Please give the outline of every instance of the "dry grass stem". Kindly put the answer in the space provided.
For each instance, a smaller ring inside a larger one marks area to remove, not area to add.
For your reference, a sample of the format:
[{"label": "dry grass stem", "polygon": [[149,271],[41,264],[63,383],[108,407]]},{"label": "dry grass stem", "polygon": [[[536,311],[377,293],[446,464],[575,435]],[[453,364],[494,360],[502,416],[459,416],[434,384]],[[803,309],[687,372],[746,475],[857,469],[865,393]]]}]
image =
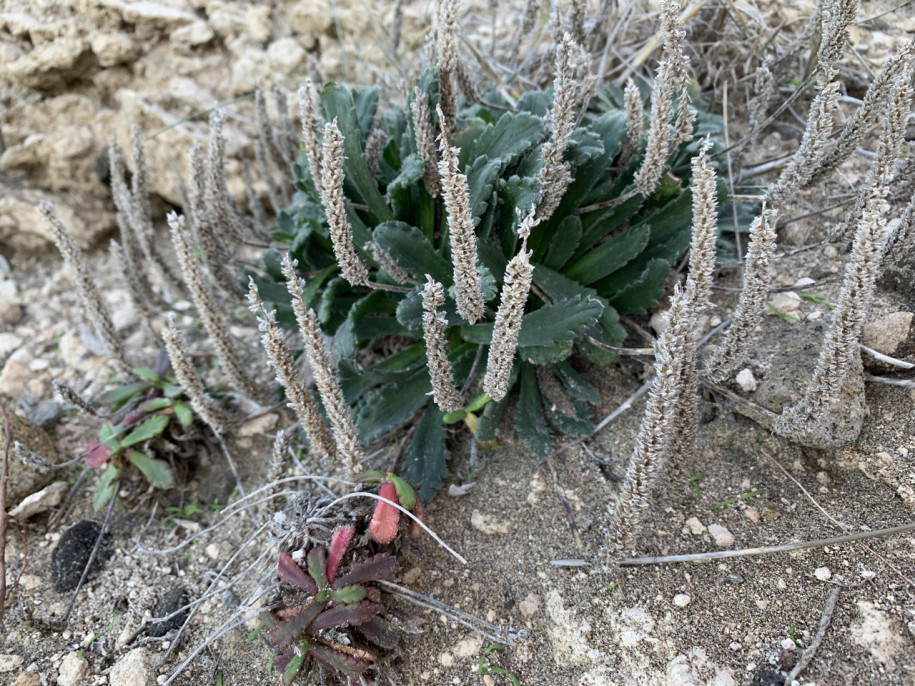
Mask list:
[{"label": "dry grass stem", "polygon": [[169,326],[162,334],[175,376],[179,383],[190,398],[192,406],[197,415],[218,434],[222,433],[230,421],[228,416],[218,405],[206,391],[205,387],[193,365],[191,354],[187,347],[183,334],[173,326]]},{"label": "dry grass stem", "polygon": [[447,316],[439,309],[445,302],[444,290],[441,284],[433,280],[431,276],[427,275],[427,283],[422,292],[423,306],[422,324],[426,347],[427,365],[430,377],[434,402],[443,412],[452,412],[462,408],[463,404],[460,394],[455,387],[452,367],[447,355],[447,343],[445,337],[447,326]]},{"label": "dry grass stem", "polygon": [[297,274],[294,261],[286,254],[283,260],[283,272],[287,280],[287,287],[292,298],[292,304],[319,393],[332,429],[336,447],[336,456],[351,477],[360,471],[360,463],[365,457],[357,436],[357,432],[341,389],[339,380],[332,364],[316,317],[313,311],[307,308],[302,296],[305,283]]},{"label": "dry grass stem", "polygon": [[712,382],[721,382],[743,361],[748,353],[752,335],[764,315],[765,302],[771,278],[770,267],[775,254],[776,236],[774,226],[777,212],[764,207],[760,215],[754,219],[749,230],[750,240],[744,262],[744,282],[732,323],[726,332],[724,340],[706,363],[706,374]]},{"label": "dry grass stem", "polygon": [[38,208],[46,223],[49,232],[64,261],[73,274],[76,283],[78,296],[86,317],[94,330],[102,341],[113,365],[121,375],[128,379],[135,378],[122,344],[118,336],[107,306],[101,297],[97,285],[84,260],[82,252],[74,243],[69,233],[57,215],[53,205],[45,200]]},{"label": "dry grass stem", "polygon": [[346,216],[345,202],[343,192],[344,170],[344,139],[335,121],[325,125],[323,137],[324,155],[322,161],[321,194],[322,202],[328,222],[334,253],[344,278],[353,286],[368,285],[368,272],[363,262],[357,254],[353,243],[352,228]]},{"label": "dry grass stem", "polygon": [[274,369],[277,380],[284,388],[289,407],[294,411],[309,439],[312,448],[319,459],[332,458],[336,452],[335,444],[316,403],[312,397],[296,364],[292,353],[285,341],[285,337],[277,325],[274,313],[267,311],[260,297],[257,287],[252,277],[249,281],[249,291],[248,295],[249,307],[255,314],[260,312],[262,317],[259,323],[262,344],[266,352],[270,366]]},{"label": "dry grass stem", "polygon": [[248,374],[243,363],[236,352],[237,345],[229,334],[225,318],[220,314],[215,298],[204,277],[192,250],[191,239],[185,225],[185,218],[172,212],[167,217],[175,253],[193,302],[216,351],[217,356],[230,383],[239,392],[252,399],[257,399],[263,394]]},{"label": "dry grass stem", "polygon": [[441,160],[439,170],[445,207],[447,211],[447,219],[453,266],[457,308],[459,313],[467,322],[472,324],[482,318],[484,313],[484,306],[481,277],[477,267],[478,255],[475,228],[470,208],[469,189],[466,176],[458,171],[458,149],[448,146],[444,133],[439,138]]}]

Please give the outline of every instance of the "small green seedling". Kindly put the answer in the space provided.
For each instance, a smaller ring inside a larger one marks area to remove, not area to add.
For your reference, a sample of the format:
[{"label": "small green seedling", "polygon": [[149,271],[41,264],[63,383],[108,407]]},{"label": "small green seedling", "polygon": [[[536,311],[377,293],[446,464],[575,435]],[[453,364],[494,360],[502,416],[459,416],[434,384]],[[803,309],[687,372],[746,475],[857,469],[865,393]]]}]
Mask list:
[{"label": "small green seedling", "polygon": [[753,498],[765,493],[765,489],[759,489],[721,501],[712,505],[710,509],[715,510],[722,509],[742,500]]},{"label": "small green seedling", "polygon": [[693,476],[689,479],[691,485],[697,498],[697,499],[701,499],[702,493],[700,483],[701,480],[705,478],[705,473],[700,473]]},{"label": "small green seedling", "polygon": [[800,296],[803,300],[817,304],[825,305],[830,310],[834,310],[836,306],[834,303],[830,302],[826,296],[819,294],[801,293]]},{"label": "small green seedling", "polygon": [[780,309],[770,301],[766,301],[765,304],[768,310],[782,319],[794,323],[799,323],[803,320],[795,315],[785,312]]},{"label": "small green seedling", "polygon": [[493,643],[488,646],[480,657],[477,666],[477,673],[482,676],[496,674],[504,676],[510,680],[514,686],[520,686],[520,680],[506,670],[497,666],[489,666],[484,664],[491,653],[495,651],[500,651],[505,650],[505,646],[497,643]]}]

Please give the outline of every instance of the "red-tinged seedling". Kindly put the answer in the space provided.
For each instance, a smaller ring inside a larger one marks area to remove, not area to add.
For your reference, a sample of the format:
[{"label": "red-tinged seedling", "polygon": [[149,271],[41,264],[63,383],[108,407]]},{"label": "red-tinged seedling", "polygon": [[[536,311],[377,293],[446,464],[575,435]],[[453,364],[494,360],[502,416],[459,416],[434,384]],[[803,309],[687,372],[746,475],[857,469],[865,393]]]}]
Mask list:
[{"label": "red-tinged seedling", "polygon": [[195,414],[184,390],[170,374],[168,357],[163,350],[157,358],[155,368],[139,368],[132,370],[140,380],[116,387],[102,394],[97,401],[98,406],[110,408],[110,413],[99,431],[99,436],[86,447],[80,456],[87,467],[95,469],[105,466],[105,470],[97,486],[93,501],[94,507],[98,510],[105,506],[117,490],[116,486],[126,468],[131,465],[137,468],[149,484],[159,488],[172,488],[175,483],[175,476],[169,463],[154,456],[159,441],[170,441],[170,437],[185,437],[195,422]]},{"label": "red-tinged seedling", "polygon": [[387,622],[380,616],[383,610],[379,588],[365,585],[391,576],[399,569],[396,559],[386,552],[379,553],[351,566],[349,570],[338,576],[338,571],[357,530],[350,524],[334,529],[329,551],[323,545],[313,545],[305,556],[305,570],[286,552],[280,552],[276,572],[281,581],[294,587],[305,594],[304,598],[296,599],[293,606],[262,614],[262,623],[269,631],[267,640],[278,653],[274,658],[274,666],[282,673],[283,683],[287,684],[316,670],[340,677],[360,676],[377,662],[376,649],[393,647],[395,640]]},{"label": "red-tinged seedling", "polygon": [[[404,508],[412,513],[421,521],[423,512],[421,500],[417,497],[416,490],[404,479],[390,472],[386,474],[379,471],[368,471],[359,476],[359,481],[367,483],[381,483],[379,495],[386,500],[398,503]],[[378,544],[388,544],[397,536],[400,520],[400,510],[384,500],[378,500],[369,528],[372,537]],[[418,523],[414,521],[410,529],[411,536],[417,536],[421,528]]]}]

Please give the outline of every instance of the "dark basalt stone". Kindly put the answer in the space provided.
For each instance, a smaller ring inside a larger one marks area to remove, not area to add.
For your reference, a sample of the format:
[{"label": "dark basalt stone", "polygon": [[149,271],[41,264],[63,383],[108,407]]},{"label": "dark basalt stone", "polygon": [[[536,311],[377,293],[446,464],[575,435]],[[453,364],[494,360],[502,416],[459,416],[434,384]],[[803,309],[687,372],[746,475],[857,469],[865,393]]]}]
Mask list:
[{"label": "dark basalt stone", "polygon": [[[71,527],[62,535],[58,545],[52,553],[50,572],[55,591],[62,592],[75,590],[101,531],[101,524],[90,520],[82,520]],[[87,577],[101,570],[113,553],[110,533],[105,533],[99,546],[98,552]]]}]

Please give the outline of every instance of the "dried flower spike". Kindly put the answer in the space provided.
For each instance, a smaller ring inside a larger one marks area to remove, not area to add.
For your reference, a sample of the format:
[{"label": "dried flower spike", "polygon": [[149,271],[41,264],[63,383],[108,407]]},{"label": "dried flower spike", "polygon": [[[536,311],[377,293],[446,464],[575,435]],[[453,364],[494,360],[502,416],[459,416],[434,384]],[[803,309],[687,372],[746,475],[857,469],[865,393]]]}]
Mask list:
[{"label": "dried flower spike", "polygon": [[262,344],[267,354],[270,365],[275,371],[277,380],[284,388],[289,407],[293,410],[306,433],[315,452],[320,459],[333,457],[336,451],[334,443],[318,407],[307,388],[295,362],[293,355],[276,323],[274,313],[265,309],[253,277],[249,281],[249,291],[248,295],[249,307],[255,313],[259,312],[263,315],[259,324]]},{"label": "dried flower spike", "polygon": [[438,168],[438,159],[428,97],[429,96],[417,86],[414,90],[414,98],[411,107],[416,148],[424,164],[423,175],[423,182],[427,192],[434,198],[439,196],[440,188],[440,182]]},{"label": "dried flower spike", "polygon": [[162,334],[166,347],[176,378],[191,400],[192,406],[197,414],[218,434],[223,432],[229,422],[229,418],[226,414],[209,395],[194,367],[182,333],[171,324]]},{"label": "dried flower spike", "polygon": [[484,307],[481,276],[477,268],[478,255],[475,229],[470,208],[469,189],[466,176],[458,172],[458,159],[459,149],[448,147],[444,134],[439,137],[441,160],[439,164],[439,171],[446,210],[453,266],[457,308],[460,315],[471,325],[483,317]]},{"label": "dried flower spike", "polygon": [[217,356],[230,382],[235,389],[252,399],[257,399],[263,394],[250,377],[236,351],[236,345],[228,333],[228,327],[218,310],[215,299],[203,276],[200,266],[193,254],[190,236],[185,226],[185,218],[173,212],[166,217],[171,231],[171,237],[176,256],[192,299],[207,332],[215,347]]},{"label": "dried flower spike", "polygon": [[529,260],[532,253],[527,251],[527,239],[533,226],[538,222],[532,209],[519,226],[518,233],[522,240],[519,252],[509,263],[506,269],[500,304],[496,316],[492,340],[488,354],[486,372],[483,383],[483,390],[496,401],[502,400],[507,393],[525,307],[529,293],[534,269]]},{"label": "dried flower spike", "polygon": [[347,218],[343,191],[344,171],[343,136],[337,127],[336,119],[325,126],[323,138],[324,152],[322,163],[321,194],[322,202],[328,222],[334,253],[344,278],[352,285],[368,285],[368,273],[364,264],[357,254],[353,243],[352,228]]},{"label": "dried flower spike", "polygon": [[427,283],[422,292],[423,308],[422,322],[426,348],[427,364],[431,383],[434,402],[444,412],[452,412],[460,409],[463,405],[460,394],[455,388],[452,368],[447,356],[447,344],[445,338],[447,323],[446,315],[438,309],[446,302],[442,285],[427,275]]},{"label": "dried flower spike", "polygon": [[687,293],[691,300],[690,304],[695,310],[702,309],[710,305],[709,300],[714,273],[716,242],[718,233],[716,197],[716,174],[710,163],[708,151],[712,143],[707,139],[701,144],[698,154],[692,159],[692,236],[689,257],[689,272],[686,288]]},{"label": "dried flower spike", "polygon": [[93,329],[103,341],[108,355],[116,369],[126,378],[133,379],[135,375],[129,363],[107,307],[100,295],[98,288],[83,259],[83,255],[58,217],[53,205],[45,200],[38,208],[63,259],[74,275],[80,302]]},{"label": "dried flower spike", "polygon": [[775,255],[776,235],[774,228],[776,211],[763,208],[761,214],[753,220],[749,230],[750,240],[744,262],[744,284],[740,294],[738,304],[723,342],[708,361],[706,367],[706,375],[714,382],[722,382],[745,357],[749,348],[752,333],[763,317],[765,303],[771,278],[770,265]]},{"label": "dried flower spike", "polygon": [[640,93],[633,80],[628,78],[624,93],[626,116],[626,135],[619,161],[619,166],[624,167],[639,150],[644,131],[643,112],[643,106]]},{"label": "dried flower spike", "polygon": [[610,516],[607,546],[611,560],[622,552],[634,536],[638,534],[638,528],[655,484],[666,465],[673,433],[673,417],[680,394],[680,359],[678,353],[681,341],[690,334],[690,319],[686,295],[678,291],[671,297],[671,306],[665,316],[667,324],[655,343],[655,381],[649,393],[648,401],[617,502]]},{"label": "dried flower spike", "polygon": [[337,457],[345,466],[351,476],[359,472],[359,465],[364,457],[363,451],[337,376],[325,346],[320,327],[314,312],[306,307],[302,294],[305,284],[296,272],[295,263],[287,253],[283,259],[283,273],[287,280],[287,287],[292,299],[292,303],[300,331],[304,339],[306,351],[325,410],[331,425],[337,449]]},{"label": "dried flower spike", "polygon": [[541,197],[536,214],[543,220],[549,219],[559,204],[572,180],[569,163],[563,159],[571,135],[575,128],[574,105],[580,94],[576,77],[577,47],[569,33],[565,33],[557,49],[554,68],[554,90],[552,106],[547,116],[547,122],[552,137],[542,147],[542,166],[536,178],[540,191]]},{"label": "dried flower spike", "polygon": [[315,184],[319,189],[322,176],[320,123],[321,119],[320,108],[316,91],[312,79],[308,77],[304,86],[300,88],[298,92],[300,117],[302,126],[303,141],[310,171]]}]

